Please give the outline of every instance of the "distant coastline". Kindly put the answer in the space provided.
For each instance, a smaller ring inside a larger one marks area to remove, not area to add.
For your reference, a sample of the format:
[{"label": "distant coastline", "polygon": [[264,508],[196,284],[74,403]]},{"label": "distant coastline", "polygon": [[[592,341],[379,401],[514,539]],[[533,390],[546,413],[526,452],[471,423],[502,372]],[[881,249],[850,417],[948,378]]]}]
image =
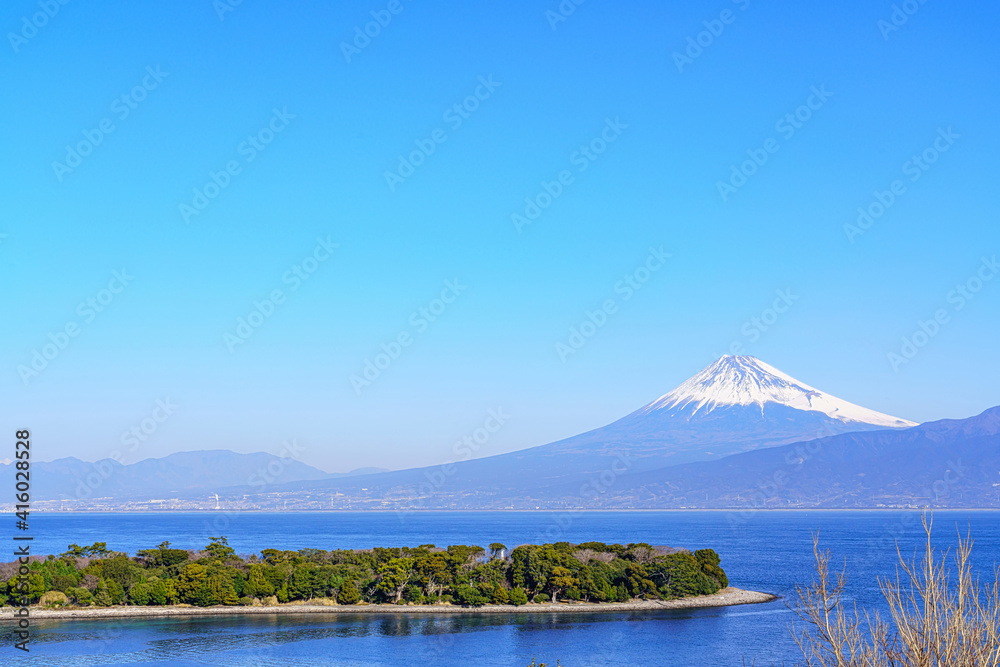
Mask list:
[{"label": "distant coastline", "polygon": [[[100,608],[53,609],[30,608],[31,619],[76,619],[80,620],[146,617],[258,615],[321,614],[510,614],[537,613],[593,613],[647,611],[718,607],[765,603],[779,598],[771,594],[728,587],[714,594],[670,600],[646,600],[623,603],[531,603],[524,605],[487,605],[471,607],[444,604],[428,605],[403,605],[381,604],[354,605],[284,604],[273,606],[229,606],[195,607],[174,605],[168,606],[119,606]],[[7,620],[14,618],[14,608],[0,608],[0,618]]]}]

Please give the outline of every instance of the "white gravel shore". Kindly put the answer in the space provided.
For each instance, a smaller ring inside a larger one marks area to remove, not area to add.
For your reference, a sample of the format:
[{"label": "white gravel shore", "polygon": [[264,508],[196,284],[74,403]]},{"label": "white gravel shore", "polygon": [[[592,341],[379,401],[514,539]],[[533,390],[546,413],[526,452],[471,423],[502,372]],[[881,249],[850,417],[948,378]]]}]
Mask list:
[{"label": "white gravel shore", "polygon": [[[775,595],[729,587],[713,595],[693,597],[666,601],[654,600],[623,603],[534,603],[520,606],[506,605],[487,605],[479,607],[466,607],[451,605],[349,605],[285,604],[269,607],[225,606],[210,607],[152,606],[120,606],[104,608],[76,608],[52,610],[30,607],[30,619],[81,619],[139,617],[286,614],[346,614],[369,613],[413,614],[417,613],[450,614],[605,612],[619,612],[728,606],[768,602],[777,599]],[[6,607],[0,610],[0,618],[5,620],[14,618],[14,608]]]}]

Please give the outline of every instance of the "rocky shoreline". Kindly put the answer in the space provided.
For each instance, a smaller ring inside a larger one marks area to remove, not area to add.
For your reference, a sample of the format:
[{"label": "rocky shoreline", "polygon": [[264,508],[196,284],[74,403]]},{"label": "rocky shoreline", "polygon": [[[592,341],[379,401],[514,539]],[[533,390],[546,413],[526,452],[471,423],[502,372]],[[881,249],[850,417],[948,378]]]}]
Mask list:
[{"label": "rocky shoreline", "polygon": [[[535,603],[520,606],[506,605],[488,605],[477,607],[466,607],[451,605],[356,605],[284,604],[269,607],[229,606],[207,607],[168,606],[158,607],[123,606],[100,608],[47,609],[30,608],[30,619],[92,619],[138,617],[294,614],[353,614],[364,613],[387,614],[421,614],[566,613],[620,612],[715,607],[763,603],[778,599],[774,595],[730,587],[711,595],[664,601],[652,600],[623,603]],[[0,608],[0,619],[13,619],[14,608]]]}]

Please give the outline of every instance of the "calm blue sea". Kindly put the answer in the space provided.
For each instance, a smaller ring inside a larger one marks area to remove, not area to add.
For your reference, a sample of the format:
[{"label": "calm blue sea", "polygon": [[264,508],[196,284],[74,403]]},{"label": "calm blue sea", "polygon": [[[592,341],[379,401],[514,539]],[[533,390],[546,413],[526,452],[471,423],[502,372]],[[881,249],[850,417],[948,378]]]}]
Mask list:
[{"label": "calm blue sea", "polygon": [[[784,605],[794,599],[794,585],[811,581],[813,533],[849,572],[849,595],[863,607],[876,609],[881,603],[876,577],[894,575],[896,540],[905,554],[913,553],[923,539],[919,514],[907,512],[682,512],[499,513],[495,512],[335,513],[299,514],[36,514],[31,517],[36,553],[63,552],[68,544],[107,541],[109,548],[130,552],[168,541],[181,548],[202,548],[211,536],[226,535],[238,553],[252,553],[268,547],[292,549],[418,545],[487,544],[498,540],[510,546],[547,541],[649,542],[655,545],[717,549],[733,586],[774,593],[785,598],[772,603],[728,608],[634,614],[585,614],[448,616],[362,615],[336,614],[295,618],[130,619],[120,622],[72,621],[36,621],[29,657],[14,649],[9,623],[0,633],[0,665],[286,665],[395,666],[458,665],[469,667],[528,665],[532,660],[571,667],[607,665],[743,665],[793,665],[800,659],[788,629],[794,615]],[[974,563],[987,576],[1000,560],[1000,512],[938,512],[934,514],[935,540],[942,548],[954,547],[959,530],[975,537]]]}]

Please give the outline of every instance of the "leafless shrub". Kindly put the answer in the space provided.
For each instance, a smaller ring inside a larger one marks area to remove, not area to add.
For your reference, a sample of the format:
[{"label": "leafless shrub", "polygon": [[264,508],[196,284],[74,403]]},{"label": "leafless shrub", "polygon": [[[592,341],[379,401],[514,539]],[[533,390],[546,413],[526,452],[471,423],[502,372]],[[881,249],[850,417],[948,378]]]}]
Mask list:
[{"label": "leafless shrub", "polygon": [[669,555],[679,553],[689,553],[688,549],[681,548],[677,548],[664,545],[654,545],[654,549],[658,555]]},{"label": "leafless shrub", "polygon": [[905,560],[897,548],[899,567],[895,580],[879,580],[880,587],[890,609],[890,621],[865,613],[863,619],[856,608],[849,615],[842,602],[847,575],[842,572],[832,581],[829,570],[830,552],[820,552],[817,537],[814,542],[817,575],[811,587],[797,587],[799,601],[794,611],[807,626],[794,637],[809,666],[830,667],[998,667],[1000,663],[1000,579],[995,571],[992,585],[983,585],[972,575],[969,559],[973,540],[960,537],[952,568],[948,567],[947,552],[939,559],[931,543],[931,520],[925,514],[922,521],[927,535],[921,563]]},{"label": "leafless shrub", "polygon": [[618,557],[614,552],[601,552],[590,549],[582,549],[575,552],[571,555],[583,564],[585,564],[591,560],[605,563],[609,563]]},{"label": "leafless shrub", "polygon": [[93,593],[96,589],[100,580],[96,575],[91,574],[87,574],[83,576],[81,582],[81,586],[86,589]]},{"label": "leafless shrub", "polygon": [[630,552],[636,561],[641,564],[647,564],[653,562],[658,554],[655,550],[647,547],[636,547]]},{"label": "leafless shrub", "polygon": [[6,581],[16,576],[18,572],[19,564],[15,561],[10,563],[0,563],[0,582],[6,583]]}]

